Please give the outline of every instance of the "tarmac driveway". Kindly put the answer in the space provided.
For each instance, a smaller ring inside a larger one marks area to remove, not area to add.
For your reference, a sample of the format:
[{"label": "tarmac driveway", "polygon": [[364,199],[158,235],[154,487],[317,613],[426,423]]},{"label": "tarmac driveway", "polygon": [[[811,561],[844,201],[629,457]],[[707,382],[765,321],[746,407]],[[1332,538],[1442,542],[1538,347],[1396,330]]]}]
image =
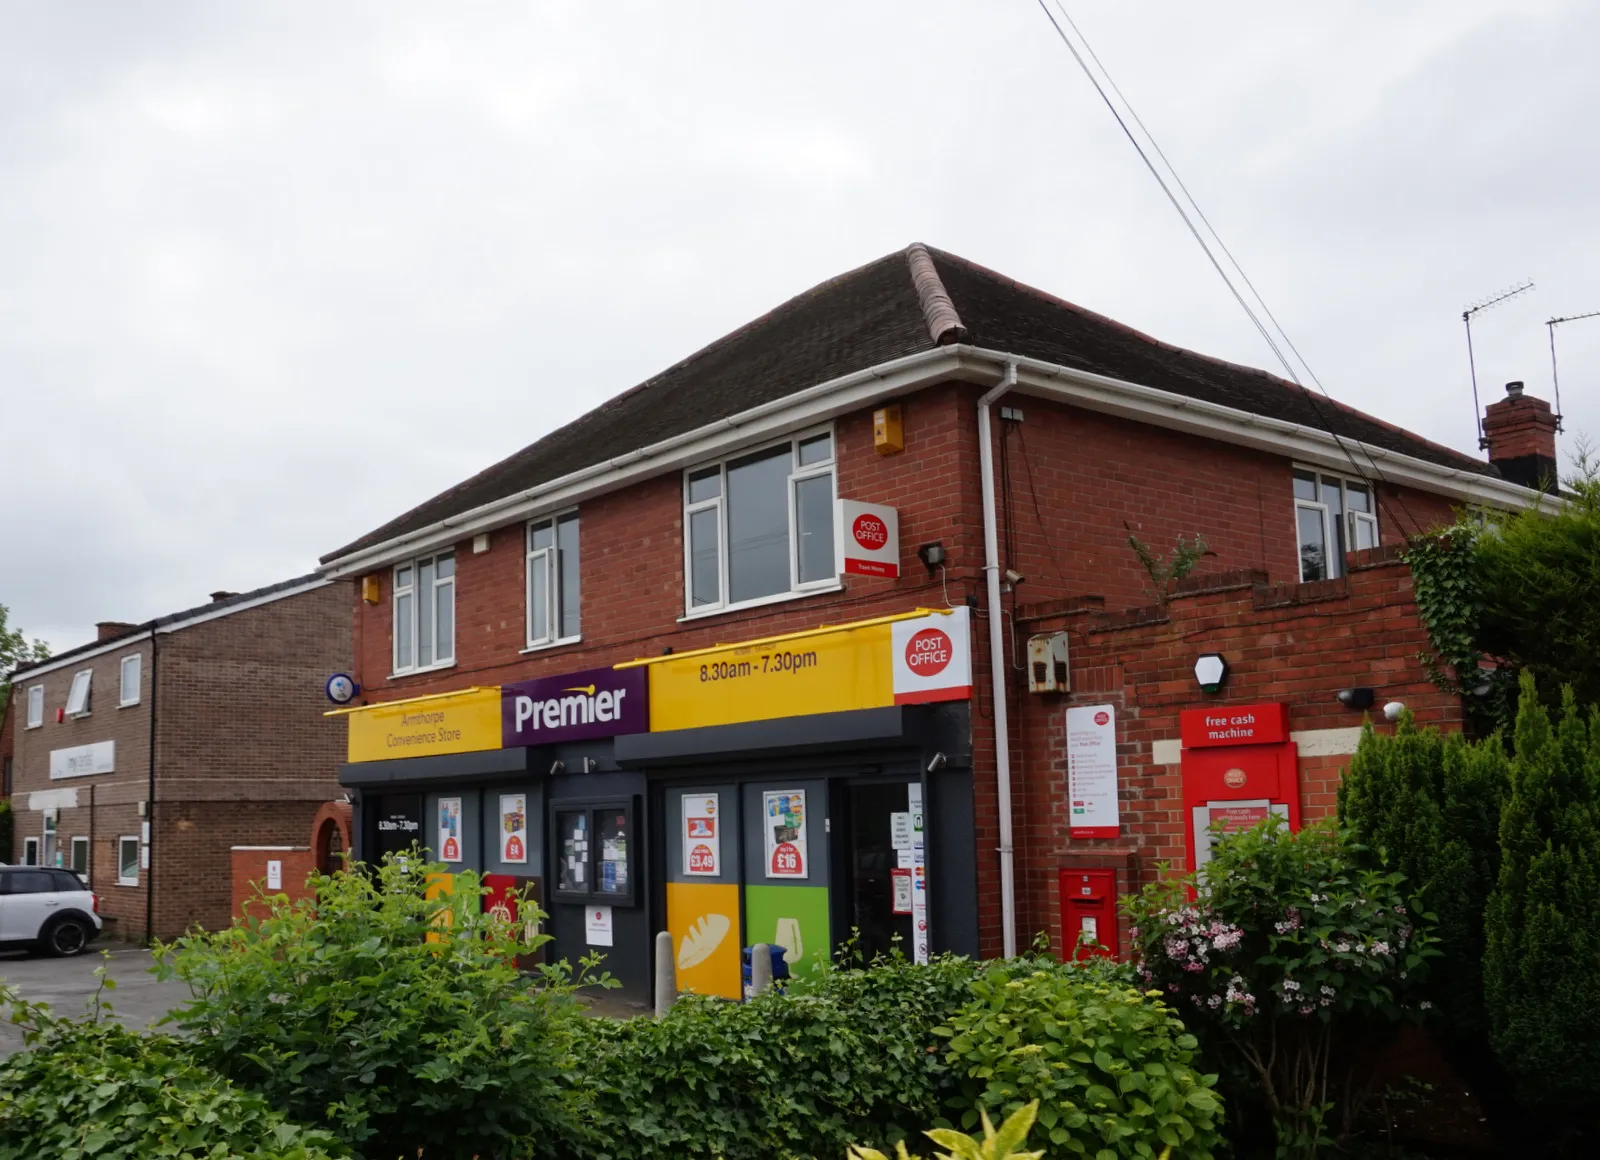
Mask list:
[{"label": "tarmac driveway", "polygon": [[[98,985],[94,970],[105,964],[109,977],[117,982],[117,990],[104,992],[103,998],[111,1003],[114,1017],[129,1026],[143,1030],[189,996],[182,982],[159,982],[148,972],[153,960],[148,949],[96,942],[82,955],[63,959],[12,951],[0,952],[0,984],[16,989],[25,1000],[48,1003],[58,1014],[75,1017],[85,1013]],[[8,1054],[22,1046],[21,1031],[9,1023],[0,1022],[0,1055]]]}]

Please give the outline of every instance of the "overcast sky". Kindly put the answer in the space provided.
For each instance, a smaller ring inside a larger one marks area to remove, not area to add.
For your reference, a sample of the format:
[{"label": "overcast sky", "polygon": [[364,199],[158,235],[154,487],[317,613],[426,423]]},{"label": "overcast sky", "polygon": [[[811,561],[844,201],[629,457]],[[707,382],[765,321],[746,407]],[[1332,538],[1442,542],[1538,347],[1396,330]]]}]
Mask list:
[{"label": "overcast sky", "polygon": [[[0,0],[0,463],[0,598],[18,624],[60,649],[84,642],[97,619],[139,620],[311,570],[317,558],[817,282],[917,240],[946,248],[1178,344],[1277,369],[1031,0],[879,0],[566,3],[72,3]],[[1072,0],[1069,9],[1333,396],[1468,452],[1476,443],[1460,313],[1467,303],[1530,276],[1537,290],[1480,317],[1474,333],[1486,402],[1512,377],[1549,397],[1545,318],[1600,309],[1599,5],[1591,0],[1386,0],[1330,5],[1178,0]],[[1559,331],[1567,435],[1600,434],[1600,318]]]}]

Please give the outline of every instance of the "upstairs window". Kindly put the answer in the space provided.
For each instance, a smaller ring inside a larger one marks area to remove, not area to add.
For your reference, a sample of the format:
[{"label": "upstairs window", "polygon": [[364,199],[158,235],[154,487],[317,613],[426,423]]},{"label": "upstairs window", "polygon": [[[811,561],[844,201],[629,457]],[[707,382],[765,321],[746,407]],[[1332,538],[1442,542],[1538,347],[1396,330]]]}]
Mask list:
[{"label": "upstairs window", "polygon": [[1293,477],[1300,580],[1306,582],[1340,577],[1344,571],[1344,557],[1347,552],[1376,547],[1379,542],[1375,497],[1372,486],[1364,481],[1350,480],[1324,473],[1296,469]]},{"label": "upstairs window", "polygon": [[138,704],[141,697],[141,676],[142,662],[139,653],[122,658],[120,665],[120,690],[119,707],[125,707]]},{"label": "upstairs window", "polygon": [[27,692],[27,708],[26,727],[31,728],[37,728],[42,726],[44,713],[44,685],[32,685]]},{"label": "upstairs window", "polygon": [[454,594],[455,556],[452,550],[398,565],[394,571],[394,673],[399,674],[422,671],[454,664]]},{"label": "upstairs window", "polygon": [[73,717],[89,716],[90,710],[91,684],[93,669],[85,669],[75,673],[70,689],[65,710],[67,715]]},{"label": "upstairs window", "polygon": [[809,433],[745,455],[691,470],[685,474],[685,580],[689,614],[735,608],[837,584],[833,529],[836,483],[834,439],[831,429]]},{"label": "upstairs window", "polygon": [[530,522],[527,527],[527,646],[533,648],[579,640],[580,629],[579,515],[573,512]]}]

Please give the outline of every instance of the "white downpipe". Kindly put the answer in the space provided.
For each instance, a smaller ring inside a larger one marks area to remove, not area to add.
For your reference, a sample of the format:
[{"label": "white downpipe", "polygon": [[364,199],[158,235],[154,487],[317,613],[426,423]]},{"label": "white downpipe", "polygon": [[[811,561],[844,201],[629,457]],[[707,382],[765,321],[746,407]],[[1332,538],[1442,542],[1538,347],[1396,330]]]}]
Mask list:
[{"label": "white downpipe", "polygon": [[1009,959],[1017,953],[1013,834],[1005,656],[1003,645],[1003,620],[991,425],[991,405],[1017,384],[1017,361],[1007,359],[1001,384],[981,397],[977,405],[989,639],[997,776],[997,808],[999,820],[1003,955]]}]

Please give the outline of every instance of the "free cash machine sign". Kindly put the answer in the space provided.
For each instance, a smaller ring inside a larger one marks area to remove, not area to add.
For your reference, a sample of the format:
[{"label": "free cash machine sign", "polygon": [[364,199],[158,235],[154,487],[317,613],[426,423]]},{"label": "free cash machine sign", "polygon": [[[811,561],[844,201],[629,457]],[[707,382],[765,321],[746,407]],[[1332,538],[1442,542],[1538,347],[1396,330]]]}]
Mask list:
[{"label": "free cash machine sign", "polygon": [[661,731],[905,704],[969,699],[972,685],[969,609],[918,611],[637,662],[650,667],[650,730]]}]

